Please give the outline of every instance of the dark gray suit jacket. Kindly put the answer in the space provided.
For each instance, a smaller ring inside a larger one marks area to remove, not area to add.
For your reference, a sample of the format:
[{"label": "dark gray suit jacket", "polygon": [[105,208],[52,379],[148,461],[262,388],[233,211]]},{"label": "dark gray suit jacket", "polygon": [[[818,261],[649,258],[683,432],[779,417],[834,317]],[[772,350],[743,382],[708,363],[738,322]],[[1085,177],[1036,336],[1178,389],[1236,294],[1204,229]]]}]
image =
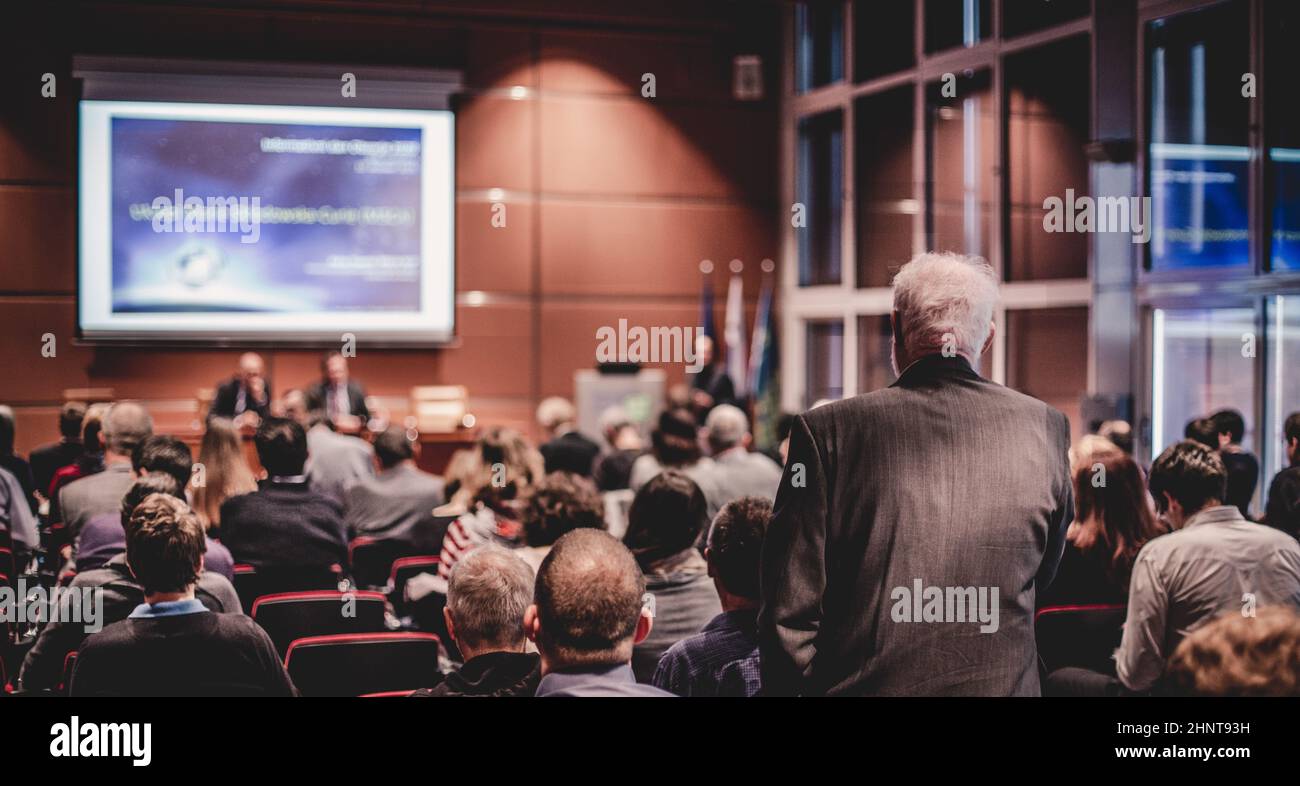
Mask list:
[{"label": "dark gray suit jacket", "polygon": [[[892,387],[815,409],[797,419],[791,433],[788,459],[762,555],[760,637],[765,694],[921,695],[1039,695],[1033,622],[1036,590],[1051,582],[1064,545],[1065,530],[1072,516],[1072,491],[1068,468],[1069,425],[1065,415],[1041,402],[979,377],[964,359],[932,355],[915,362]],[[979,622],[907,621],[900,605],[919,580],[927,588],[986,588],[986,598],[999,591],[997,631],[981,634]]]}]

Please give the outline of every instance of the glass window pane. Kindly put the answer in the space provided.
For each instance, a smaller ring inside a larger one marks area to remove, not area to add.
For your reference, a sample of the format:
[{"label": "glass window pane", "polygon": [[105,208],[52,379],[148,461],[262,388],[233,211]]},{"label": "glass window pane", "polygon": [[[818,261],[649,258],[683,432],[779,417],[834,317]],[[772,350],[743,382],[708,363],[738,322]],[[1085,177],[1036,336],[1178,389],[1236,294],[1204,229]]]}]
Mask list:
[{"label": "glass window pane", "polygon": [[799,277],[801,286],[835,284],[841,280],[843,185],[843,114],[837,110],[799,120],[798,181],[798,199],[804,210],[804,225],[797,228],[799,255]]},{"label": "glass window pane", "polygon": [[924,0],[925,49],[927,53],[953,48],[973,46],[991,34],[992,0]]},{"label": "glass window pane", "polygon": [[1242,412],[1246,422],[1246,433],[1242,443],[1245,449],[1257,453],[1255,399],[1255,361],[1245,349],[1247,345],[1243,337],[1256,334],[1256,314],[1252,307],[1158,310],[1153,311],[1152,400],[1152,459],[1170,444],[1182,439],[1188,421],[1206,416],[1219,409],[1232,408]]},{"label": "glass window pane", "polygon": [[822,399],[838,399],[843,397],[843,323],[839,321],[818,321],[806,323],[806,367],[805,408]]},{"label": "glass window pane", "polygon": [[913,180],[914,125],[913,121],[914,91],[910,85],[859,99],[854,103],[856,190],[857,286],[862,287],[888,286],[897,268],[912,258],[913,234],[918,205]]},{"label": "glass window pane", "polygon": [[[1269,432],[1261,458],[1266,478],[1271,479],[1275,474],[1288,466],[1284,428],[1287,416],[1300,411],[1300,295],[1270,297],[1268,305],[1269,351],[1267,357],[1267,404],[1269,412]],[[1300,464],[1300,455],[1295,460]]]},{"label": "glass window pane", "polygon": [[881,3],[877,0],[858,0],[854,5],[854,79],[864,81],[910,68],[915,64],[915,8],[912,2],[905,0]]},{"label": "glass window pane", "polygon": [[994,144],[994,104],[988,71],[963,74],[951,82],[940,81],[927,86],[927,192],[929,249],[960,252],[988,257],[990,239],[994,231],[995,167],[998,157]]},{"label": "glass window pane", "polygon": [[1091,0],[1003,0],[1003,37],[1011,37],[1047,28],[1088,16],[1091,11]]},{"label": "glass window pane", "polygon": [[887,387],[897,380],[892,367],[892,333],[889,315],[870,315],[857,317],[858,339],[858,385],[857,390],[859,394]]},{"label": "glass window pane", "polygon": [[1300,35],[1300,3],[1264,4],[1264,18],[1267,40],[1265,51],[1267,59],[1267,74],[1279,75],[1268,86],[1268,132],[1269,160],[1267,165],[1269,198],[1272,202],[1272,238],[1270,254],[1272,270],[1300,270],[1300,112],[1295,111],[1300,104],[1300,82],[1296,77],[1300,72],[1300,47],[1294,45]]},{"label": "glass window pane", "polygon": [[1248,226],[1248,143],[1249,101],[1242,96],[1242,75],[1249,71],[1247,4],[1237,0],[1200,11],[1153,21],[1148,25],[1149,165],[1148,179],[1154,217],[1149,253],[1152,270],[1206,267],[1246,267],[1250,265]]},{"label": "glass window pane", "polygon": [[1064,203],[1089,192],[1088,163],[1084,150],[1090,136],[1090,55],[1088,38],[1084,35],[1011,56],[1006,59],[1009,206],[1007,255],[1005,265],[1007,281],[1087,277],[1087,234],[1077,232],[1045,231],[1044,201],[1053,196]]},{"label": "glass window pane", "polygon": [[1007,310],[1006,315],[1006,385],[1036,398],[1063,412],[1069,417],[1073,433],[1078,436],[1084,432],[1080,406],[1087,389],[1088,335],[1088,308],[1084,306]]},{"label": "glass window pane", "polygon": [[843,4],[839,2],[808,2],[798,4],[795,9],[796,43],[796,89],[802,92],[843,80]]}]

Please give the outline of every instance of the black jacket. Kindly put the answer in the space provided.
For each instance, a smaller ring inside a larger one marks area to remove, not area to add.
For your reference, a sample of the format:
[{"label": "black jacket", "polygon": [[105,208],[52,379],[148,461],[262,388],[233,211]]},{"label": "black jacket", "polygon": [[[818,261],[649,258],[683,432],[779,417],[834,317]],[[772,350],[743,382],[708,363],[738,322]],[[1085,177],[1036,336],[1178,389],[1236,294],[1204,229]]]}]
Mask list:
[{"label": "black jacket", "polygon": [[[45,626],[23,661],[21,673],[23,688],[27,690],[54,689],[61,680],[66,655],[79,648],[88,635],[83,624],[73,621],[68,622],[52,621]],[[113,557],[104,567],[80,573],[72,581],[70,588],[79,592],[84,588],[101,588],[103,600],[101,625],[105,626],[124,619],[144,600],[144,592],[126,565],[125,553]],[[239,599],[230,581],[216,572],[206,571],[200,576],[195,592],[195,597],[213,612],[239,614],[241,610]],[[73,596],[65,593],[60,602],[70,603]],[[69,615],[61,615],[60,620],[69,620]]]},{"label": "black jacket", "polygon": [[270,404],[272,397],[270,379],[265,379],[264,398],[259,401],[253,398],[250,392],[245,397],[245,406],[243,410],[237,411],[238,397],[242,381],[239,377],[233,377],[220,384],[216,390],[209,412],[209,417],[223,417],[232,418],[244,411],[253,411],[263,418],[268,417]]},{"label": "black jacket", "polygon": [[577,431],[570,431],[551,440],[540,446],[539,450],[544,460],[546,473],[561,471],[587,477],[591,476],[595,459],[600,455],[600,446]]},{"label": "black jacket", "polygon": [[534,653],[494,652],[471,658],[460,670],[450,673],[438,686],[417,691],[412,695],[416,697],[533,697],[540,679],[540,656]]},{"label": "black jacket", "polygon": [[48,495],[50,486],[56,471],[77,461],[84,452],[83,445],[79,442],[58,441],[41,446],[33,450],[29,456],[29,460],[36,488],[43,495]]},{"label": "black jacket", "polygon": [[[349,414],[356,416],[364,422],[368,420],[371,415],[365,402],[365,393],[360,383],[350,379],[346,384],[350,410]],[[318,382],[311,386],[306,392],[308,408],[312,410],[325,412],[327,406],[327,390],[325,382]],[[333,413],[325,413],[329,415]]]},{"label": "black jacket", "polygon": [[228,499],[221,506],[221,541],[230,551],[236,563],[248,564],[258,569],[327,568],[335,563],[346,568],[348,555],[346,534],[340,506],[328,498],[309,489],[307,483],[276,483],[263,480],[258,491]]}]

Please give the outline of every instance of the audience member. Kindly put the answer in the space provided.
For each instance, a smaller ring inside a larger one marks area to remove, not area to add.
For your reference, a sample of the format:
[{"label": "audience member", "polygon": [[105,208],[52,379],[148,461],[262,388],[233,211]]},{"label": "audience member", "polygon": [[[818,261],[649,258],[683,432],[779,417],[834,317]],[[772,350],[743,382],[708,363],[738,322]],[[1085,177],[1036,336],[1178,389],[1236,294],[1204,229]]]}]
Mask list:
[{"label": "audience member", "polygon": [[516,430],[498,427],[490,430],[479,439],[477,447],[477,464],[472,474],[457,491],[457,496],[465,502],[465,511],[450,524],[444,537],[440,555],[439,584],[433,588],[446,592],[442,585],[449,577],[450,569],[461,556],[479,545],[490,542],[510,548],[522,546],[523,529],[519,508],[520,503],[544,475],[544,462],[539,452]]},{"label": "audience member", "polygon": [[444,483],[442,479],[424,472],[416,466],[415,450],[404,429],[393,426],[375,437],[374,450],[379,471],[376,476],[358,481],[347,493],[344,516],[350,538],[362,535],[373,538],[398,540],[425,548],[441,548],[441,538],[432,543],[427,533],[418,531],[420,524],[429,518],[433,510],[444,504]]},{"label": "audience member", "polygon": [[538,448],[544,460],[545,473],[566,472],[587,477],[591,476],[594,462],[600,453],[600,446],[577,430],[577,413],[572,403],[561,397],[549,397],[539,404],[536,414],[537,422],[548,440]]},{"label": "audience member", "polygon": [[727,502],[714,520],[708,534],[705,559],[723,611],[704,626],[701,632],[674,643],[660,659],[652,683],[678,696],[756,696],[761,688],[757,627],[759,600],[759,574],[764,537],[772,516],[771,501],[765,497],[751,496]]},{"label": "audience member", "polygon": [[308,457],[306,433],[296,421],[271,417],[263,420],[255,438],[259,460],[267,475],[255,492],[227,499],[221,506],[222,541],[237,562],[249,564],[260,570],[327,570],[333,565],[347,566],[347,540],[339,506],[332,500],[311,490],[303,470]]},{"label": "audience member", "polygon": [[535,572],[556,540],[571,530],[583,528],[607,529],[603,516],[603,501],[589,479],[573,473],[553,472],[545,476],[524,501],[521,513],[525,547],[518,550],[518,554]]},{"label": "audience member", "polygon": [[237,372],[231,377],[218,385],[209,410],[208,419],[222,418],[231,419],[238,425],[256,426],[261,419],[270,415],[271,391],[270,380],[265,377],[263,360],[257,353],[245,352],[239,357]]},{"label": "audience member", "polygon": [[1284,427],[1285,453],[1288,465],[1274,477],[1269,487],[1265,511],[1262,522],[1300,539],[1300,465],[1300,411],[1287,416]]},{"label": "audience member", "polygon": [[536,579],[533,602],[523,618],[526,635],[538,646],[542,676],[536,691],[536,696],[581,697],[655,696],[672,697],[671,693],[637,682],[630,664],[634,646],[644,640],[653,628],[653,613],[645,607],[646,584],[634,557],[616,538],[596,529],[578,529],[560,537],[542,563]]},{"label": "audience member", "polygon": [[706,431],[713,462],[706,472],[713,496],[709,498],[711,516],[732,500],[750,496],[774,500],[782,475],[782,468],[765,455],[749,451],[752,440],[747,417],[739,408],[729,404],[720,404],[711,411],[706,420]]},{"label": "audience member", "polygon": [[1249,508],[1259,479],[1259,463],[1255,456],[1242,448],[1241,443],[1244,437],[1245,423],[1241,413],[1232,409],[1225,409],[1214,413],[1209,418],[1217,439],[1216,445],[1227,471],[1226,503],[1237,507],[1243,517],[1250,518]]},{"label": "audience member", "polygon": [[1148,483],[1156,506],[1173,531],[1149,541],[1141,550],[1134,565],[1122,642],[1116,654],[1117,678],[1131,691],[1149,691],[1160,678],[1170,654],[1189,633],[1222,612],[1241,612],[1244,604],[1300,606],[1300,544],[1284,534],[1244,519],[1236,507],[1225,504],[1227,473],[1218,452],[1188,439],[1168,447],[1153,463]]},{"label": "audience member", "polygon": [[1126,454],[1132,455],[1133,449],[1133,436],[1130,424],[1123,420],[1114,419],[1103,421],[1098,428],[1097,435],[1109,441]]},{"label": "audience member", "polygon": [[73,696],[177,696],[292,695],[296,692],[267,633],[243,614],[214,614],[196,598],[196,587],[203,572],[204,535],[201,523],[182,500],[157,493],[146,498],[132,513],[127,526],[126,562],[144,590],[144,601],[125,619],[111,624],[81,644],[68,692]]},{"label": "audience member", "polygon": [[[893,280],[892,353],[898,380],[892,386],[806,412],[793,424],[788,461],[764,547],[759,631],[765,693],[819,695],[1039,695],[1040,687],[1033,620],[1035,591],[1052,583],[1072,514],[1068,420],[1042,402],[982,378],[975,369],[992,342],[999,279],[985,260],[953,254],[923,254],[902,267]],[[963,616],[941,624],[912,616],[927,589],[965,587]]]},{"label": "audience member", "polygon": [[342,506],[350,489],[359,482],[374,478],[374,451],[370,443],[356,436],[337,433],[321,411],[309,408],[306,397],[298,390],[287,392],[284,399],[285,414],[296,421],[306,430],[309,458],[305,471],[307,482],[312,490],[327,497]]},{"label": "audience member", "polygon": [[14,452],[16,433],[15,417],[12,409],[6,405],[0,405],[0,469],[6,470],[13,475],[18,482],[31,513],[36,514],[39,508],[39,500],[36,493],[37,489],[30,464],[22,457]]},{"label": "audience member", "polygon": [[598,457],[593,467],[593,477],[599,491],[615,491],[629,488],[632,465],[644,452],[644,446],[639,427],[629,417],[622,407],[616,405],[608,408],[601,414],[601,426],[604,437],[609,446],[609,451]]},{"label": "audience member", "polygon": [[59,508],[59,499],[62,488],[74,481],[104,471],[104,457],[101,436],[104,416],[112,406],[105,403],[98,403],[88,406],[82,425],[82,433],[83,453],[72,464],[56,469],[46,496],[49,501],[48,521],[54,523],[63,522],[62,514]]},{"label": "audience member", "polygon": [[464,664],[434,688],[418,691],[413,695],[423,697],[455,696],[508,697],[525,697],[534,695],[541,677],[540,656],[527,652],[523,625],[525,614],[533,600],[534,571],[514,553],[489,544],[473,551],[455,565],[448,584],[447,603],[443,611],[446,628],[464,659]]},{"label": "audience member", "polygon": [[0,530],[7,531],[14,545],[19,546],[24,562],[27,554],[40,545],[37,518],[29,506],[22,486],[16,476],[6,469],[0,467]]},{"label": "audience member", "polygon": [[714,460],[703,454],[695,416],[688,410],[679,408],[664,410],[659,416],[656,427],[651,433],[651,452],[638,457],[633,464],[629,480],[629,487],[636,492],[651,479],[666,469],[677,469],[692,478],[707,494],[713,490],[709,474]]},{"label": "audience member", "polygon": [[82,401],[69,401],[62,406],[59,416],[60,439],[56,442],[42,445],[31,451],[29,459],[36,488],[41,495],[47,495],[55,472],[60,468],[73,464],[83,454],[82,427],[88,406]]},{"label": "audience member", "polygon": [[[61,612],[44,626],[22,663],[21,678],[23,689],[30,690],[54,689],[61,680],[66,654],[79,649],[82,642],[92,631],[87,631],[83,623],[75,621],[68,608],[82,589],[99,589],[102,593],[101,626],[125,619],[145,598],[141,584],[128,565],[126,553],[115,554],[102,568],[76,573],[69,587],[74,591],[60,596]],[[195,598],[214,613],[240,614],[241,605],[235,590],[228,578],[211,570],[204,570],[199,575],[195,589]],[[143,479],[133,486],[129,496],[142,484],[174,485],[174,479],[163,474]]]},{"label": "audience member", "polygon": [[681,472],[670,470],[656,476],[638,491],[630,509],[628,527],[622,541],[633,554],[644,576],[647,590],[653,598],[654,628],[634,649],[632,663],[637,680],[650,683],[663,653],[675,643],[698,632],[723,610],[710,577],[708,565],[696,546],[709,523],[707,501],[699,486]]},{"label": "audience member", "polygon": [[1168,665],[1161,692],[1167,695],[1227,697],[1244,696],[1300,697],[1300,615],[1289,606],[1259,608],[1253,615],[1227,612],[1189,634],[1177,647]]},{"label": "audience member", "polygon": [[1215,430],[1214,424],[1209,417],[1200,417],[1192,420],[1187,423],[1184,430],[1184,439],[1194,441],[1218,451],[1219,443],[1218,436]]},{"label": "audience member", "polygon": [[209,535],[220,536],[220,508],[226,499],[255,491],[258,485],[245,457],[241,437],[231,421],[218,418],[209,421],[200,445],[199,463],[203,468],[202,474],[193,476],[190,486],[193,508]]},{"label": "audience member", "polygon": [[341,431],[354,434],[364,425],[370,416],[363,389],[360,383],[350,378],[347,358],[339,351],[331,351],[324,356],[321,363],[322,380],[309,388],[306,393],[306,404],[310,410],[320,413]]},{"label": "audience member", "polygon": [[102,512],[116,515],[123,496],[132,484],[132,454],[139,445],[152,434],[153,423],[149,413],[140,405],[133,402],[120,402],[113,405],[105,415],[99,437],[104,450],[104,471],[70,482],[59,491],[59,509],[70,536],[75,537],[90,518]]},{"label": "audience member", "polygon": [[1132,566],[1143,545],[1162,533],[1151,506],[1140,468],[1128,455],[1114,447],[1108,452],[1093,450],[1073,471],[1075,517],[1067,532],[1067,543],[1055,578],[1050,586],[1040,588],[1036,599],[1038,607],[1087,604],[1121,604],[1126,602]]}]

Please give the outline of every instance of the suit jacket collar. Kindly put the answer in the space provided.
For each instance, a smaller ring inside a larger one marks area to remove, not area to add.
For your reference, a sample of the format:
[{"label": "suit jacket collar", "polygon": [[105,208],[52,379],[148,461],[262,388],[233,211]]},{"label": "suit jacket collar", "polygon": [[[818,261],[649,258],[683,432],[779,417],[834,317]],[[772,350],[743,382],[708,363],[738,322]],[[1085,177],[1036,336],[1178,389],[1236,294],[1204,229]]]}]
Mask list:
[{"label": "suit jacket collar", "polygon": [[908,366],[891,387],[910,387],[920,383],[943,379],[954,379],[959,378],[976,379],[981,378],[965,357],[958,355],[947,357],[940,353],[934,353],[921,357]]}]

